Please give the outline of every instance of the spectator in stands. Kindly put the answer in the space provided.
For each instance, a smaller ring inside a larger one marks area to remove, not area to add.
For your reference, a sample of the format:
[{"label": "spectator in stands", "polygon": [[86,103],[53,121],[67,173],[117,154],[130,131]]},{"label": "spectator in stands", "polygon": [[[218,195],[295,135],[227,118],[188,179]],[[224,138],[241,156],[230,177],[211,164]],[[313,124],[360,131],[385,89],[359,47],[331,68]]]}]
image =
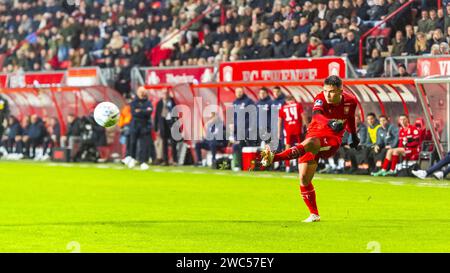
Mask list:
[{"label": "spectator in stands", "polygon": [[212,157],[212,167],[215,168],[216,166],[216,153],[219,148],[223,148],[227,146],[228,142],[226,138],[226,131],[224,123],[220,117],[215,112],[211,112],[211,118],[206,122],[205,127],[205,138],[195,144],[195,146],[197,165],[200,166],[202,165],[202,156],[201,151],[206,150],[211,151]]},{"label": "spectator in stands", "polygon": [[384,60],[385,59],[380,56],[380,52],[377,48],[373,48],[375,49],[372,49],[371,59],[369,59],[367,68],[367,72],[365,76],[368,78],[380,77],[383,74],[384,70]]},{"label": "spectator in stands", "polygon": [[408,77],[412,76],[407,72],[405,65],[402,63],[401,63],[397,65],[398,73],[394,75],[396,76],[394,77]]},{"label": "spectator in stands", "polygon": [[431,46],[430,53],[429,55],[434,56],[436,56],[441,55],[440,46],[439,44],[434,44]]},{"label": "spectator in stands", "polygon": [[440,26],[438,26],[439,20],[439,18],[438,18],[436,10],[432,9],[429,12],[430,19],[429,17],[429,19],[431,27],[432,25],[432,30],[434,30]]},{"label": "spectator in stands", "polygon": [[274,54],[274,58],[284,58],[284,49],[286,45],[286,44],[283,40],[281,33],[278,32],[274,34],[273,46]]},{"label": "spectator in stands", "polygon": [[318,1],[317,6],[317,7],[313,12],[313,18],[318,18],[321,20],[325,20],[326,22],[326,16],[329,11],[325,2],[323,1]]},{"label": "spectator in stands", "polygon": [[270,44],[269,38],[264,38],[262,41],[261,47],[260,48],[258,57],[262,59],[270,59],[274,57],[274,49],[273,45]]},{"label": "spectator in stands", "polygon": [[346,40],[339,45],[339,49],[340,49],[336,54],[347,57],[353,65],[357,66],[358,64],[358,44],[356,40],[355,41],[355,36],[353,32],[352,31],[348,31],[346,35]]},{"label": "spectator in stands", "polygon": [[368,12],[370,8],[370,7],[365,0],[356,0],[355,7],[356,12],[356,16],[360,18],[365,21],[369,20],[370,18]]},{"label": "spectator in stands", "polygon": [[442,55],[446,55],[450,54],[449,50],[450,52],[449,44],[445,42],[441,42],[439,45],[440,49],[440,54]]},{"label": "spectator in stands", "polygon": [[[126,98],[129,98],[131,95],[131,73],[132,67],[129,60],[124,58],[122,63],[121,63],[119,68],[120,70],[117,76],[117,78],[114,85],[116,90],[119,91],[120,94]],[[142,56],[140,57],[146,59],[144,58],[146,57]]]},{"label": "spectator in stands", "polygon": [[415,55],[415,51],[416,36],[412,25],[406,25],[405,29],[406,35],[405,40],[405,44],[403,52],[401,54],[402,56],[409,55]]},{"label": "spectator in stands", "polygon": [[356,40],[359,40],[361,36],[369,30],[369,28],[365,25],[363,23],[360,17],[352,16],[350,22],[349,30],[354,32]]},{"label": "spectator in stands", "polygon": [[244,60],[248,60],[257,59],[257,57],[259,53],[258,49],[254,44],[253,38],[249,37],[245,40],[245,45],[240,52],[240,59]]},{"label": "spectator in stands", "polygon": [[429,14],[427,10],[422,10],[421,13],[421,18],[417,23],[418,28],[418,32],[423,32],[421,33],[427,34],[435,29],[435,25],[433,21],[429,19]]},{"label": "spectator in stands", "polygon": [[369,20],[373,22],[374,24],[374,21],[378,21],[382,19],[381,17],[387,14],[388,10],[387,11],[387,6],[384,0],[374,0],[375,3],[367,12],[369,16]]},{"label": "spectator in stands", "polygon": [[321,40],[318,38],[313,36],[309,39],[309,43],[307,49],[306,57],[321,57],[325,54],[324,53],[325,50]]},{"label": "spectator in stands", "polygon": [[426,37],[426,36],[423,32],[420,32],[416,33],[415,52],[416,55],[421,55],[428,54],[430,51]]},{"label": "spectator in stands", "polygon": [[162,141],[163,151],[163,161],[161,165],[165,166],[169,166],[169,152],[168,148],[170,143],[173,165],[176,165],[178,161],[177,143],[172,134],[171,129],[173,125],[176,121],[178,117],[174,115],[173,110],[176,105],[175,101],[170,95],[167,89],[162,90],[162,97],[158,102],[156,106],[155,121],[154,120],[155,128],[155,132],[159,133],[159,137],[160,137]]},{"label": "spectator in stands", "polygon": [[430,48],[433,46],[431,45],[437,44],[439,45],[440,43],[445,42],[445,39],[442,32],[439,28],[437,28],[432,32],[432,36],[428,43],[428,47]]},{"label": "spectator in stands", "polygon": [[395,35],[395,38],[392,39],[392,47],[390,53],[391,56],[400,56],[405,50],[406,44],[406,40],[403,36],[403,35],[402,31],[398,30]]},{"label": "spectator in stands", "polygon": [[443,171],[442,172],[443,167],[447,166],[450,162],[450,151],[446,156],[432,166],[426,170],[414,170],[413,169],[412,174],[421,179],[425,179],[427,177],[431,175],[435,178],[439,180],[443,180],[450,172],[450,167],[448,167]]},{"label": "spectator in stands", "polygon": [[445,16],[443,8],[441,8],[437,10],[437,17],[438,17],[436,25],[437,28],[441,29],[441,30],[444,34],[446,30],[445,28],[446,26],[450,26],[450,18],[447,13],[447,16]]},{"label": "spectator in stands", "polygon": [[396,167],[400,157],[404,157],[404,159],[409,159],[413,158],[417,156],[420,150],[420,137],[419,130],[415,126],[410,124],[409,119],[405,114],[399,116],[399,121],[401,128],[399,131],[399,143],[398,147],[388,149],[381,170],[375,173],[372,173],[373,176],[384,176],[397,175]]},{"label": "spectator in stands", "polygon": [[[233,133],[232,139],[231,143],[233,144],[233,159],[234,163],[232,167],[236,169],[238,168],[241,169],[242,148],[246,146],[257,146],[257,135],[256,120],[250,121],[252,108],[256,111],[255,104],[244,92],[243,88],[239,87],[235,89],[235,94],[236,98],[233,102],[234,113],[232,129]],[[256,119],[256,116],[252,117]]]},{"label": "spectator in stands", "polygon": [[319,24],[319,28],[316,34],[318,38],[325,42],[325,40],[329,40],[330,38],[330,34],[332,31],[332,27],[328,22],[328,21],[324,19],[320,19]]}]

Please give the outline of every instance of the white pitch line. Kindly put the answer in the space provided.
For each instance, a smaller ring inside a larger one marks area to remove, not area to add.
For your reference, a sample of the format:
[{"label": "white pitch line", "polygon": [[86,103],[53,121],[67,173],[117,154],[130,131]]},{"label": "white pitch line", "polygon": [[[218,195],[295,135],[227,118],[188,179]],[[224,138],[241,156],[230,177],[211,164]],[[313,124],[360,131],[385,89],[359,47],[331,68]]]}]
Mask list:
[{"label": "white pitch line", "polygon": [[197,174],[206,174],[206,172],[202,171],[194,171],[190,173]]},{"label": "white pitch line", "polygon": [[331,178],[332,180],[345,181],[349,181],[349,179],[347,178]]},{"label": "white pitch line", "polygon": [[389,184],[399,186],[405,185],[405,182],[397,181],[388,181]]}]

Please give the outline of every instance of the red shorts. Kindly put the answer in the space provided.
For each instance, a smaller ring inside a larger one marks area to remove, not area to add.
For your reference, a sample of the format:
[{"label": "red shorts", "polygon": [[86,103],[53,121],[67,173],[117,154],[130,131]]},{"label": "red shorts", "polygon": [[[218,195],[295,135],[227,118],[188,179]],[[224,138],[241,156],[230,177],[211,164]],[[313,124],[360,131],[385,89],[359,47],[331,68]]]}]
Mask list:
[{"label": "red shorts", "polygon": [[285,141],[285,145],[295,146],[293,145],[297,144],[301,143],[301,135],[297,134],[286,134],[284,139]]},{"label": "red shorts", "polygon": [[418,148],[417,147],[413,148],[405,147],[405,154],[404,158],[407,160],[417,160],[419,158],[419,154],[420,152]]},{"label": "red shorts", "polygon": [[326,159],[335,155],[335,154],[338,150],[341,144],[341,137],[334,135],[321,135],[323,136],[317,135],[312,136],[307,134],[306,138],[316,137],[319,138],[321,146],[320,150],[315,156],[313,153],[309,152],[304,155],[299,159],[299,163],[305,163],[311,161],[318,161],[320,157],[321,158]]}]

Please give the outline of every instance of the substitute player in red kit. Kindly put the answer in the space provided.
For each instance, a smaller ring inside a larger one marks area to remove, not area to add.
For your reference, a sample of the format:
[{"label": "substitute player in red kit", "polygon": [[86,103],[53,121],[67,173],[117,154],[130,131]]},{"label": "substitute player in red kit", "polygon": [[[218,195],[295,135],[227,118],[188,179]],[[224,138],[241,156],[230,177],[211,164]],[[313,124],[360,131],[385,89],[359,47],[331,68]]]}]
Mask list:
[{"label": "substitute player in red kit", "polygon": [[345,128],[351,133],[352,139],[351,147],[356,147],[359,143],[359,139],[356,133],[355,116],[355,112],[357,105],[357,99],[351,94],[343,91],[342,86],[342,80],[337,76],[329,76],[324,82],[324,90],[315,97],[314,102],[312,120],[308,127],[306,136],[304,141],[299,144],[280,153],[274,154],[268,145],[261,153],[260,164],[265,167],[269,166],[274,162],[284,160],[289,160],[299,158],[300,191],[304,201],[310,212],[310,216],[302,222],[315,222],[320,221],[319,213],[317,208],[315,191],[312,182],[317,166],[319,158],[327,158],[333,156],[340,146]]},{"label": "substitute player in red kit", "polygon": [[[279,113],[278,131],[280,134],[280,139],[282,134],[281,130],[284,128],[284,132],[285,148],[288,149],[291,147],[301,143],[302,139],[302,132],[303,124],[307,125],[307,118],[300,103],[296,102],[295,98],[291,94],[285,97],[286,103],[280,108]],[[285,163],[287,173],[290,169],[290,160],[286,160]]]},{"label": "substitute player in red kit", "polygon": [[397,174],[396,169],[397,164],[400,156],[412,160],[416,160],[420,152],[421,136],[418,128],[410,124],[409,119],[406,115],[403,114],[399,116],[399,122],[401,126],[399,133],[399,144],[397,148],[391,148],[387,150],[386,156],[383,162],[382,169],[376,173],[372,173],[373,176],[389,176]]}]

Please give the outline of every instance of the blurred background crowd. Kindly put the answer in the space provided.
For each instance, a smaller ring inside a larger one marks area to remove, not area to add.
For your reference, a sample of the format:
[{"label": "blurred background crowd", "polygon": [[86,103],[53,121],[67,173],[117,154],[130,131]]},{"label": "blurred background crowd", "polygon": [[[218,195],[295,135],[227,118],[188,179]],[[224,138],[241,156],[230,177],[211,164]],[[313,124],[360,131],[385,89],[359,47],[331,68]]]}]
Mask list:
[{"label": "blurred background crowd", "polygon": [[[121,68],[127,73],[132,66],[171,66],[212,64],[221,61],[258,59],[333,56],[347,56],[353,65],[358,65],[358,43],[361,35],[404,4],[407,0],[230,0],[218,0],[220,4],[199,21],[195,19],[213,5],[210,0],[191,0],[187,1],[173,0],[158,1],[152,0],[0,0],[0,54],[5,54],[2,72],[53,70],[64,69],[71,67],[97,65],[101,67]],[[450,5],[437,8],[436,1],[423,1],[419,0],[401,11],[384,25],[383,29],[365,41],[366,49],[364,53],[367,57],[364,61],[368,66],[366,77],[378,77],[383,75],[383,58],[387,56],[428,55],[449,54],[450,26],[449,19]],[[181,38],[174,43],[172,53],[162,58],[153,50],[166,36],[188,25]]]}]

